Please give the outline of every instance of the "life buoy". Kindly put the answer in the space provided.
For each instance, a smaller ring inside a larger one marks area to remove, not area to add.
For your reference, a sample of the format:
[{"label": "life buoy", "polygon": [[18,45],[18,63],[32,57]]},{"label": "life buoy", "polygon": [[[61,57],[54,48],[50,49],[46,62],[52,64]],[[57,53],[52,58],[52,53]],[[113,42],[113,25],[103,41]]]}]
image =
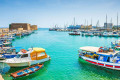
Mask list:
[{"label": "life buoy", "polygon": [[26,53],[28,51],[24,49],[19,50],[24,53]]}]

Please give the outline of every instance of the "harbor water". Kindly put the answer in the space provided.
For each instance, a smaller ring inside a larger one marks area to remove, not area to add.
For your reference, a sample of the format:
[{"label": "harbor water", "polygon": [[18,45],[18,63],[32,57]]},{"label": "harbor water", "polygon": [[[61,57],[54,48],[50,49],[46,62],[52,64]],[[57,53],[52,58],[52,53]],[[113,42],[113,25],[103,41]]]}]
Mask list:
[{"label": "harbor water", "polygon": [[[83,46],[98,46],[96,47],[105,46],[110,46],[111,42],[119,39],[120,38],[110,37],[100,37],[96,36],[92,37],[78,36],[71,36],[67,33],[69,32],[62,32],[50,31],[47,29],[39,29],[32,34],[31,35],[20,38],[13,41],[13,46],[20,47],[22,47],[22,49],[27,49],[31,47],[41,47],[46,49],[46,53],[51,56],[51,60],[47,62],[45,62],[44,67],[44,68],[33,74],[23,77],[16,79],[19,80],[120,80],[120,71],[117,71],[100,67],[86,62],[83,60],[79,59],[78,54],[78,49]],[[3,78],[6,80],[10,80],[13,79],[9,76],[11,72],[14,72],[18,70],[23,69],[21,67],[19,68],[12,68],[5,74],[3,74]],[[19,51],[19,50],[20,49],[16,50]]]}]

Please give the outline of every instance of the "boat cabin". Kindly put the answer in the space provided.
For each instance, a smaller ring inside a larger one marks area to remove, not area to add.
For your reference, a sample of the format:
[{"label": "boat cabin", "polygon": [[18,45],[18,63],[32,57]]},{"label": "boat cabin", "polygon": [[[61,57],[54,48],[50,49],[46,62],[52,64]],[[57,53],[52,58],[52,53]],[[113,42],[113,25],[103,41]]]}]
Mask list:
[{"label": "boat cabin", "polygon": [[29,48],[29,50],[28,51],[24,49],[21,50],[16,57],[19,58],[30,58],[32,60],[38,60],[42,59],[47,58],[47,53],[46,55],[45,49],[41,48]]}]

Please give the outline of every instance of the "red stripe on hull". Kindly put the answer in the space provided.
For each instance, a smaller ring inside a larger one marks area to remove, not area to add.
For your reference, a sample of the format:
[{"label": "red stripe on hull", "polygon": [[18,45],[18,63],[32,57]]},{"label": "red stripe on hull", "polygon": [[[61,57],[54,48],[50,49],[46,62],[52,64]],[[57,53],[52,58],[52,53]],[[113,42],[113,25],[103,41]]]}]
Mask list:
[{"label": "red stripe on hull", "polygon": [[104,65],[108,67],[113,67],[113,65],[106,65],[108,64]]},{"label": "red stripe on hull", "polygon": [[97,64],[103,66],[105,65],[101,63],[100,63]]},{"label": "red stripe on hull", "polygon": [[85,60],[88,62],[92,63],[93,64],[97,64],[97,62],[92,62],[94,61]]},{"label": "red stripe on hull", "polygon": [[120,68],[120,66],[115,66],[115,68]]}]

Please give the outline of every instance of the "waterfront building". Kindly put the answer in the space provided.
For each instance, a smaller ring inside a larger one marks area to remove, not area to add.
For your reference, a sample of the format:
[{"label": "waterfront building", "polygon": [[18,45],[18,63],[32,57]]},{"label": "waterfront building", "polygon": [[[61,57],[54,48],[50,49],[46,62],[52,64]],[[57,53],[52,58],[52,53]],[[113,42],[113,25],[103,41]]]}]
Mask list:
[{"label": "waterfront building", "polygon": [[9,32],[9,28],[0,28],[0,33],[5,33]]},{"label": "waterfront building", "polygon": [[113,23],[104,23],[104,29],[112,29],[113,27]]},{"label": "waterfront building", "polygon": [[30,24],[26,23],[11,23],[9,26],[9,30],[18,30],[19,28],[23,28],[23,30],[30,30]]},{"label": "waterfront building", "polygon": [[68,25],[70,26],[66,28],[70,29],[80,29],[81,27],[81,25]]},{"label": "waterfront building", "polygon": [[32,25],[30,26],[31,30],[37,30],[37,25]]}]

